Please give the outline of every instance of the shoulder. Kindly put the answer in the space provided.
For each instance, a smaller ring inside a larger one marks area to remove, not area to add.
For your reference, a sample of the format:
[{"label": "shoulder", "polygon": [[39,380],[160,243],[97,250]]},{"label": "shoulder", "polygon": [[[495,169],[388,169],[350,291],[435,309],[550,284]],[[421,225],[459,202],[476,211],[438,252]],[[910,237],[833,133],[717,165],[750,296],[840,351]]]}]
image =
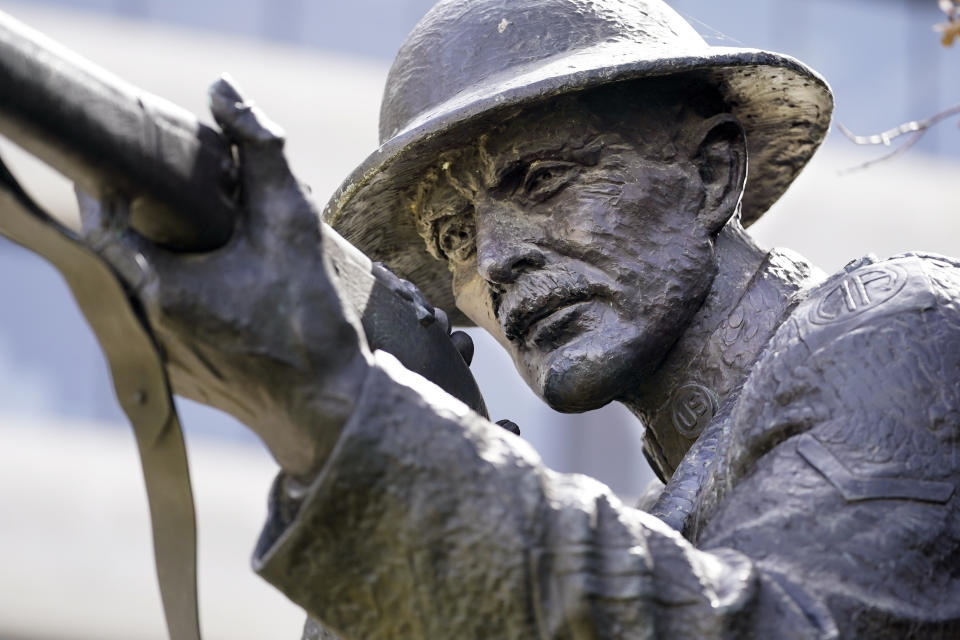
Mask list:
[{"label": "shoulder", "polygon": [[896,366],[907,355],[903,349],[927,349],[934,345],[941,350],[948,347],[960,350],[960,260],[930,254],[906,253],[881,261],[869,256],[855,260],[800,296],[800,300],[785,318],[756,364],[758,368],[791,366],[807,362],[828,366],[843,362],[868,366],[871,362],[870,354],[887,354],[887,367]]},{"label": "shoulder", "polygon": [[930,254],[908,253],[880,261],[868,256],[852,262],[806,293],[777,330],[756,365],[782,382],[813,374],[818,389],[836,386],[847,389],[860,386],[858,380],[871,379],[904,384],[902,369],[918,370],[931,388],[960,379],[957,358],[960,353],[960,261]]},{"label": "shoulder", "polygon": [[882,351],[885,344],[896,343],[902,346],[919,340],[924,347],[937,342],[960,342],[960,260],[929,254],[905,253],[882,261],[869,256],[855,260],[814,287],[798,296],[799,300],[777,329],[757,363],[758,368],[772,367],[787,360],[791,365],[824,359],[823,366],[845,361],[867,363],[868,352]]},{"label": "shoulder", "polygon": [[[939,451],[947,455],[960,427],[960,265],[950,258],[919,254],[905,254],[881,261],[861,258],[815,287],[790,313],[756,363],[734,408],[733,452],[743,465],[790,437],[809,432],[850,450],[852,457],[900,458],[909,465],[944,463],[949,467],[956,461],[936,460]],[[917,457],[919,448],[936,455]]]},{"label": "shoulder", "polygon": [[950,316],[956,303],[960,303],[960,262],[951,258],[929,254],[907,253],[879,261],[869,256],[853,261],[811,291],[805,300],[795,308],[789,319],[809,334],[836,334],[875,324],[892,315],[921,313]]}]

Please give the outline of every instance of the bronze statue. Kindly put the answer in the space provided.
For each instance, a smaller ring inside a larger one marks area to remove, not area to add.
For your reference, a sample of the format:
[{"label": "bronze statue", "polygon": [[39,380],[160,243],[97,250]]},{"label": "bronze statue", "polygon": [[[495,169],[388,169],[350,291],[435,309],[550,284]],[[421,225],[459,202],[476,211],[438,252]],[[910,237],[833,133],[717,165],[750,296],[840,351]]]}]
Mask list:
[{"label": "bronze statue", "polygon": [[531,447],[380,351],[371,352],[325,247],[317,211],[285,162],[280,130],[223,79],[210,90],[213,114],[240,156],[240,217],[228,244],[207,253],[174,252],[127,228],[124,198],[80,196],[85,229],[133,289],[168,358],[174,389],[233,412],[264,439],[283,469],[271,491],[271,512],[254,554],[254,568],[312,615],[307,637],[378,638],[952,638],[960,634],[960,516],[955,489],[960,475],[960,263],[941,256],[906,254],[882,261],[865,256],[829,277],[790,251],[759,249],[744,231],[781,195],[823,140],[833,103],[826,82],[797,60],[765,51],[709,46],[660,0],[441,0],[410,34],[390,71],[381,114],[381,146],[345,183],[321,214],[344,238],[409,281],[457,324],[473,323],[491,332],[507,349],[530,386],[557,410],[584,411],[616,400],[627,405],[647,427],[644,453],[666,485],[640,508],[623,504],[596,480],[546,470]]}]

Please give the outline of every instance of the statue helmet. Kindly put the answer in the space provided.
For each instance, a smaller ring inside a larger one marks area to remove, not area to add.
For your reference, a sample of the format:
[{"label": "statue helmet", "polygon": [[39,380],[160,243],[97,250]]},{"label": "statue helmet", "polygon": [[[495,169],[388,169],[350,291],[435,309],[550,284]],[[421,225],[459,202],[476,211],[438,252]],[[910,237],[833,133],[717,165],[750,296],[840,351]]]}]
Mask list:
[{"label": "statue helmet", "polygon": [[791,57],[757,49],[709,46],[689,24],[661,0],[440,0],[418,23],[400,48],[387,78],[380,114],[380,146],[342,184],[324,210],[324,220],[373,259],[385,263],[401,276],[415,283],[433,304],[446,310],[458,325],[470,322],[456,310],[446,263],[431,256],[417,230],[411,207],[411,192],[441,152],[462,146],[524,107],[550,100],[554,97],[614,83],[634,82],[641,92],[644,78],[696,71],[715,85],[745,129],[750,164],[742,205],[742,223],[750,226],[781,196],[822,142],[829,125],[834,100],[827,84],[817,73]]}]

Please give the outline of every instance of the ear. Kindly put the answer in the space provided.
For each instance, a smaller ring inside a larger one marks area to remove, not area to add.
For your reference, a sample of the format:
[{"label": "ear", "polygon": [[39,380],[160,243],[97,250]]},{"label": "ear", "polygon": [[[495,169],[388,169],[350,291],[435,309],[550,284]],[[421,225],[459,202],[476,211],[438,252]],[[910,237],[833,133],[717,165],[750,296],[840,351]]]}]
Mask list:
[{"label": "ear", "polygon": [[700,123],[687,138],[690,142],[691,160],[697,168],[702,182],[703,200],[698,217],[711,234],[717,234],[738,209],[742,195],[747,174],[747,156],[745,134],[740,122],[732,114],[724,113],[709,118]]}]

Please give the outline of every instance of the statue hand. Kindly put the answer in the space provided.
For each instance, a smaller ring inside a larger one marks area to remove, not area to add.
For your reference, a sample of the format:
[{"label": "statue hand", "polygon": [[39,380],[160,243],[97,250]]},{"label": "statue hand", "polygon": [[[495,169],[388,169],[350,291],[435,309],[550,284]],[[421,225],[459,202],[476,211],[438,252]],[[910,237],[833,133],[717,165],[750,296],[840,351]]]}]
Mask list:
[{"label": "statue hand", "polygon": [[78,191],[84,234],[113,266],[135,293],[166,354],[172,384],[177,393],[229,412],[259,434],[285,470],[295,475],[309,474],[324,460],[350,413],[366,374],[369,354],[357,319],[346,312],[328,275],[322,251],[320,217],[304,190],[292,174],[283,153],[284,135],[254,104],[245,101],[225,77],[210,87],[211,110],[226,137],[236,145],[239,154],[241,215],[230,241],[222,248],[203,254],[174,253],[154,244],[127,227],[128,203],[116,195],[101,194],[98,200]]}]

